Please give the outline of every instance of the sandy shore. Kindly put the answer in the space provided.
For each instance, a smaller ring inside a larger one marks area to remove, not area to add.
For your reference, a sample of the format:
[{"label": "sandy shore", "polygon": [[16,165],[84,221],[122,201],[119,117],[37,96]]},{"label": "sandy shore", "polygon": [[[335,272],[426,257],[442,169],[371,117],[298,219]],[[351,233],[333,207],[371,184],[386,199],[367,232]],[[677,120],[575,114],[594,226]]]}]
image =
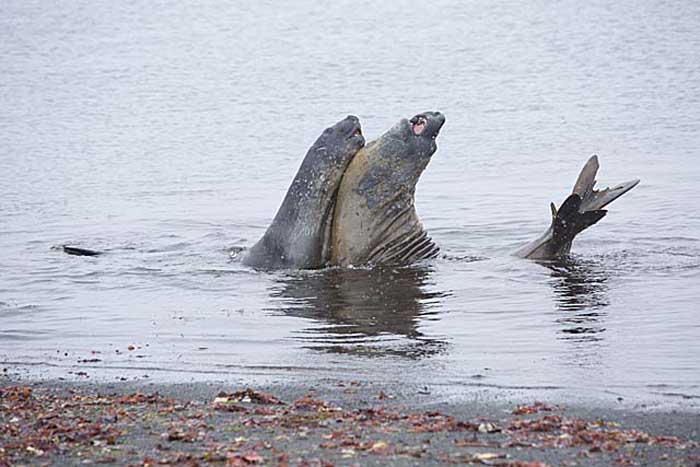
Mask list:
[{"label": "sandy shore", "polygon": [[544,401],[517,405],[501,400],[461,402],[435,401],[419,387],[382,385],[365,382],[328,380],[311,387],[297,384],[250,388],[222,383],[164,384],[123,383],[105,384],[55,382],[25,382],[6,378],[0,381],[0,466],[31,465],[111,465],[338,466],[381,466],[486,465],[515,467],[644,465],[653,466],[700,466],[700,415],[694,413],[615,410],[607,407],[554,405]]}]

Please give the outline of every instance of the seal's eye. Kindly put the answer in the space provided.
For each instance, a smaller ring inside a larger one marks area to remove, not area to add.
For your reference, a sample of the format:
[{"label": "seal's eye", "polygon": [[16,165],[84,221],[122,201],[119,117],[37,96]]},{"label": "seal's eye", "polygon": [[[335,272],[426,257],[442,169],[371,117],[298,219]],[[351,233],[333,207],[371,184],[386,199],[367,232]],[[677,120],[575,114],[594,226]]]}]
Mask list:
[{"label": "seal's eye", "polygon": [[416,116],[410,121],[412,124],[412,129],[415,135],[419,135],[424,131],[427,126],[427,120],[424,116],[420,115],[422,116]]}]

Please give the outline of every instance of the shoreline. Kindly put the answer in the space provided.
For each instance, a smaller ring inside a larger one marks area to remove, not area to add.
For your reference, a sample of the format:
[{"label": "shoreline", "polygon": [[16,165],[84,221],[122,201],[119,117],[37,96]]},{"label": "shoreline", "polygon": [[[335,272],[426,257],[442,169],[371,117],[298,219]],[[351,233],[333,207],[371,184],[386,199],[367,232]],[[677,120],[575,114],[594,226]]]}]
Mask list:
[{"label": "shoreline", "polygon": [[[369,373],[346,368],[337,369],[276,366],[250,367],[245,366],[214,371],[189,368],[182,370],[155,367],[105,366],[80,359],[77,364],[54,364],[14,361],[3,361],[0,378],[17,382],[97,386],[108,387],[112,385],[142,386],[147,387],[153,385],[160,387],[215,384],[220,386],[243,385],[265,388],[296,386],[305,387],[332,385],[337,381],[372,381],[375,386],[405,393],[406,398],[415,397],[414,404],[427,399],[433,401],[437,400],[449,403],[461,403],[483,400],[494,403],[519,404],[534,400],[546,400],[552,403],[570,406],[593,407],[603,410],[680,412],[700,415],[700,396],[690,392],[682,392],[663,385],[648,386],[641,389],[628,386],[610,386],[598,388],[530,384],[518,385],[499,384],[487,375],[475,374],[458,381],[441,380],[429,381],[414,379],[410,380],[403,375]],[[423,397],[427,391],[429,398]]]},{"label": "shoreline", "polygon": [[[3,428],[0,465],[71,465],[75,464],[124,465],[322,465],[495,465],[508,467],[645,465],[664,466],[700,466],[700,414],[675,411],[641,411],[579,404],[561,405],[545,400],[519,404],[505,397],[480,397],[473,400],[449,401],[439,394],[434,395],[417,386],[330,379],[308,384],[249,385],[215,382],[179,383],[126,382],[106,383],[51,381],[25,381],[5,377],[0,380],[2,407],[0,422]],[[44,446],[27,445],[34,440],[59,440]]]}]

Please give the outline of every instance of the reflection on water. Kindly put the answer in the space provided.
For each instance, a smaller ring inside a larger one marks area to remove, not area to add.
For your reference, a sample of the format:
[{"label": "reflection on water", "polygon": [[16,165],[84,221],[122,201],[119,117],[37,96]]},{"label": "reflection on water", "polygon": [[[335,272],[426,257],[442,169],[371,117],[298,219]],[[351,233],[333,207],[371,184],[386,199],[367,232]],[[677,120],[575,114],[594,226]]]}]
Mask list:
[{"label": "reflection on water", "polygon": [[604,265],[590,259],[584,259],[572,256],[557,260],[539,263],[551,270],[551,279],[549,283],[552,287],[557,308],[564,314],[555,321],[562,326],[563,339],[578,341],[599,341],[603,339],[605,313],[603,309],[609,305],[608,286],[609,273]]},{"label": "reflection on water", "polygon": [[448,292],[431,290],[430,274],[432,269],[422,265],[407,268],[365,269],[333,269],[288,276],[279,279],[271,290],[271,297],[281,300],[281,310],[285,315],[306,318],[322,324],[305,330],[297,337],[311,348],[328,352],[373,356],[397,355],[412,358],[419,358],[443,352],[447,344],[446,339],[423,335],[420,329],[421,320],[436,316],[434,309]]}]

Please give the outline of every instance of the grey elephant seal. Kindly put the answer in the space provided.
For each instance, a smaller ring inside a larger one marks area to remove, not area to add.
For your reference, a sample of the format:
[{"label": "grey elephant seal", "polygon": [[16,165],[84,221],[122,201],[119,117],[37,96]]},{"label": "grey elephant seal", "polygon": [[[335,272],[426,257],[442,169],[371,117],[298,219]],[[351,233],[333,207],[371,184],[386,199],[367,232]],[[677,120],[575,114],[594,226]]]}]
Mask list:
[{"label": "grey elephant seal", "polygon": [[358,118],[354,116],[349,116],[332,126],[326,129],[308,151],[274,219],[263,236],[250,250],[245,253],[242,260],[244,264],[260,269],[290,268],[301,269],[310,269],[323,267],[327,263],[329,251],[328,242],[336,193],[343,174],[350,161],[365,143]]},{"label": "grey elephant seal", "polygon": [[574,237],[603,218],[608,213],[603,208],[635,187],[641,181],[637,179],[620,184],[614,187],[601,190],[594,190],[596,182],[595,178],[599,167],[598,157],[594,154],[585,164],[578,177],[571,194],[566,199],[558,209],[551,203],[552,220],[550,226],[543,235],[519,249],[513,254],[519,257],[540,260],[555,259],[569,254]]},{"label": "grey elephant seal", "polygon": [[330,264],[339,266],[389,264],[406,264],[436,256],[439,250],[424,230],[414,206],[414,197],[416,184],[437,148],[436,139],[445,120],[440,112],[427,112],[414,116],[411,120],[404,119],[379,138],[359,151],[345,171],[338,192],[331,232],[331,251]]}]

